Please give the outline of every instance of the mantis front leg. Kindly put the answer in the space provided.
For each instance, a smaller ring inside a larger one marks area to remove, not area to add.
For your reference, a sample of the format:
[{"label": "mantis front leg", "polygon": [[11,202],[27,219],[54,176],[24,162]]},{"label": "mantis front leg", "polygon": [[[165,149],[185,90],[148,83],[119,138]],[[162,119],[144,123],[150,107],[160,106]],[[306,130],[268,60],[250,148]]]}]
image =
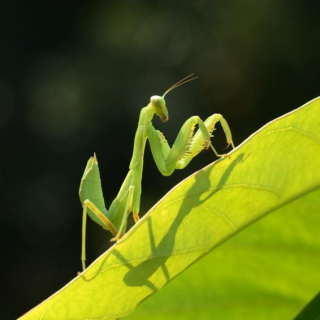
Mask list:
[{"label": "mantis front leg", "polygon": [[[193,116],[186,121],[179,132],[177,137],[172,147],[169,146],[163,134],[157,130],[150,124],[148,127],[148,137],[152,153],[157,166],[161,173],[166,176],[171,175],[175,169],[184,169],[192,159],[204,149],[211,148],[217,157],[222,157],[214,148],[211,143],[210,138],[216,123],[220,121],[226,136],[228,145],[233,145],[231,131],[225,119],[219,114],[214,114],[204,122],[197,116]],[[194,129],[196,125],[200,126],[197,132],[194,136]]]}]

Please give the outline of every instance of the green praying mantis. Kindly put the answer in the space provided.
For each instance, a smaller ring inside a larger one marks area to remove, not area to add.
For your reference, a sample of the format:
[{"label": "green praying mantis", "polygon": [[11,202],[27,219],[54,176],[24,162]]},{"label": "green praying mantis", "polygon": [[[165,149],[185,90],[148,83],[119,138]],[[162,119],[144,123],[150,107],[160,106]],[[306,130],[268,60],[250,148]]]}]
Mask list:
[{"label": "green praying mantis", "polygon": [[[224,131],[227,142],[227,146],[231,145],[234,149],[231,132],[229,126],[221,114],[214,114],[208,118],[204,122],[197,116],[193,116],[184,122],[171,149],[163,133],[155,129],[152,123],[152,119],[156,114],[163,122],[167,122],[169,118],[165,98],[166,94],[178,87],[197,78],[191,74],[170,87],[162,96],[153,95],[150,99],[150,103],[141,110],[137,129],[134,140],[133,154],[129,167],[129,171],[126,176],[118,194],[111,204],[109,210],[106,209],[104,201],[97,158],[95,154],[89,159],[82,178],[79,191],[80,199],[83,208],[82,245],[82,251],[81,258],[83,270],[86,268],[85,262],[86,258],[85,248],[86,238],[86,225],[87,215],[104,229],[110,231],[114,237],[110,241],[117,241],[124,235],[126,231],[128,215],[132,212],[135,223],[139,222],[139,213],[141,193],[141,182],[142,178],[144,150],[146,145],[146,141],[149,140],[151,151],[158,169],[163,176],[169,176],[177,169],[184,169],[194,157],[198,155],[202,150],[211,148],[217,157],[224,157],[218,153],[212,145],[210,138],[217,122],[220,122]],[[194,133],[196,124],[199,129]]]}]

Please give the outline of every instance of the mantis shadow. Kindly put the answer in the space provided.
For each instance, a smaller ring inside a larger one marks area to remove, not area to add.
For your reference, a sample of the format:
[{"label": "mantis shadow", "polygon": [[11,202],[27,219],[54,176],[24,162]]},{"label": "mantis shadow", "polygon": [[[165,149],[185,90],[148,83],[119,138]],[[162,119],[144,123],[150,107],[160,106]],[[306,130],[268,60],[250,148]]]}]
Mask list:
[{"label": "mantis shadow", "polygon": [[320,318],[320,291],[304,308],[298,315],[298,316],[293,319],[294,320],[319,320]]},{"label": "mantis shadow", "polygon": [[[214,169],[214,165],[207,169],[199,172],[195,176],[195,182],[188,190],[176,216],[169,230],[157,246],[156,246],[153,232],[151,219],[147,220],[148,221],[151,249],[152,250],[151,259],[148,259],[136,266],[132,266],[120,252],[116,250],[113,250],[113,254],[128,267],[128,271],[124,277],[124,281],[127,286],[132,286],[136,287],[141,286],[146,286],[155,292],[159,290],[150,280],[150,278],[160,267],[168,283],[171,279],[172,281],[165,263],[173,252],[177,232],[179,227],[183,221],[193,209],[197,207],[221,190],[226,183],[231,173],[238,164],[243,161],[244,153],[241,153],[236,157],[228,167],[220,179],[215,189],[207,196],[203,199],[200,199],[202,193],[198,190],[207,190],[211,188],[210,175],[211,171]],[[191,195],[192,197],[192,205],[188,200]]]}]

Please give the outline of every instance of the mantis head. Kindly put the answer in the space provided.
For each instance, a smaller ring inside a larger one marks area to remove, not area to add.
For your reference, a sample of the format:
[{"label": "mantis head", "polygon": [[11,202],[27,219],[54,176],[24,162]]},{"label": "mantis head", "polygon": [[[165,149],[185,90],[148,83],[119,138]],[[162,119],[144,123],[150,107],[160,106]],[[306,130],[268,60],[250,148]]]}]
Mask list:
[{"label": "mantis head", "polygon": [[168,121],[169,117],[168,112],[166,105],[165,98],[164,100],[165,95],[179,86],[193,80],[197,79],[199,77],[191,77],[195,74],[192,74],[182,79],[178,82],[173,85],[166,91],[162,97],[157,95],[153,96],[150,98],[151,104],[154,108],[156,115],[160,117],[160,119],[164,122]]},{"label": "mantis head", "polygon": [[163,122],[164,122],[168,121],[169,117],[168,115],[168,111],[166,107],[166,103],[164,98],[166,94],[173,90],[179,86],[193,80],[197,79],[199,77],[191,77],[195,74],[192,74],[182,79],[173,85],[164,93],[162,97],[160,96],[152,96],[151,99],[151,103],[155,110],[156,115],[158,115]]},{"label": "mantis head", "polygon": [[164,98],[160,96],[155,95],[150,98],[150,101],[155,110],[156,115],[164,122],[168,121],[169,117],[167,108],[166,107],[166,103]]}]

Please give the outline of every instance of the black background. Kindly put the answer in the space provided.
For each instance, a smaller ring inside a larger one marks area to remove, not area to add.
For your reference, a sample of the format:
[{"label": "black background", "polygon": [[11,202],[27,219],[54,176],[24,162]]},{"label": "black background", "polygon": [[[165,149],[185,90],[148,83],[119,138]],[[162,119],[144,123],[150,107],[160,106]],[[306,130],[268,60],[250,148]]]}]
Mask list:
[{"label": "black background", "polygon": [[[187,117],[197,114],[204,119],[213,113],[222,113],[230,124],[236,146],[267,122],[296,108],[319,95],[320,35],[320,3],[315,1],[271,0],[249,1],[93,1],[3,1],[0,5],[0,131],[1,267],[1,318],[13,320],[39,303],[72,279],[81,268],[80,257],[82,211],[78,196],[79,182],[88,158],[96,151],[98,157],[106,201],[108,205],[115,196],[127,172],[140,109],[148,103],[151,95],[162,94],[169,86],[194,71],[200,79],[171,92],[166,99],[171,121],[164,124],[156,118],[154,125],[166,134],[171,144]],[[200,155],[184,170],[175,172],[172,177],[164,177],[158,172],[147,146],[145,157],[141,214],[143,214],[179,181],[215,159],[210,151]],[[110,235],[89,220],[88,227],[88,263],[92,261],[108,248]],[[214,142],[219,151],[226,145],[219,125]]]}]

